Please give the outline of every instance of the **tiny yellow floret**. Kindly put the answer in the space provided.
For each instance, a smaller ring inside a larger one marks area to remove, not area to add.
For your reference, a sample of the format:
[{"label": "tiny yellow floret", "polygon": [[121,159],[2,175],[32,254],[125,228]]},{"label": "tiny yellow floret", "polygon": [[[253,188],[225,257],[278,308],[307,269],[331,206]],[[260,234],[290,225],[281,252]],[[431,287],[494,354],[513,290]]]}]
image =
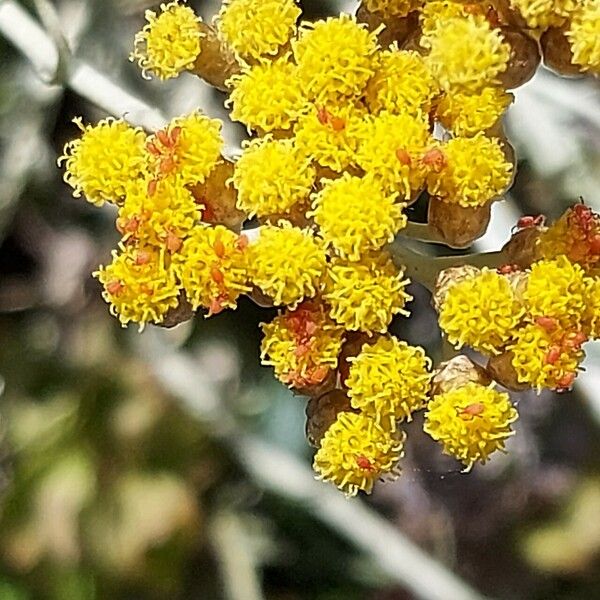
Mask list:
[{"label": "tiny yellow floret", "polygon": [[508,279],[494,271],[484,268],[478,274],[454,284],[447,291],[439,313],[439,323],[449,342],[459,348],[467,344],[476,350],[489,354],[499,354],[510,339],[514,329],[518,325],[524,314],[524,310],[517,300]]},{"label": "tiny yellow floret", "polygon": [[413,346],[392,336],[378,337],[375,343],[365,343],[359,355],[348,359],[351,364],[346,384],[352,407],[375,419],[377,423],[389,430],[395,429],[397,421],[403,419],[412,421],[412,413],[424,407],[430,387],[431,373],[431,362],[422,348]]},{"label": "tiny yellow floret", "polygon": [[319,228],[319,232],[328,246],[333,248],[337,254],[350,260],[357,260],[367,252],[381,248],[392,241],[399,230],[406,226],[407,218],[403,212],[404,204],[396,202],[397,194],[384,192],[379,183],[372,178],[361,178],[344,173],[340,178],[326,181],[322,190],[313,196],[313,211],[307,214],[313,216]]},{"label": "tiny yellow floret", "polygon": [[82,132],[81,137],[67,143],[64,148],[64,154],[59,158],[58,165],[65,164],[64,181],[73,188],[75,198],[83,195],[90,203],[100,206],[107,202],[120,203],[125,196],[128,183],[142,176],[145,165],[144,144],[146,137],[141,128],[134,128],[123,121],[110,118],[99,122],[97,125],[83,125],[81,119],[77,118],[73,120]]},{"label": "tiny yellow floret", "polygon": [[462,462],[469,471],[477,461],[484,465],[496,450],[504,451],[506,440],[515,433],[510,427],[518,418],[518,412],[512,405],[508,394],[497,391],[493,386],[487,387],[477,383],[470,382],[463,386],[435,396],[429,403],[425,417],[424,431],[441,444],[444,453]]},{"label": "tiny yellow floret", "polygon": [[304,230],[293,226],[289,222],[280,221],[279,226],[267,225],[261,227],[259,238],[248,247],[248,263],[251,282],[277,306],[285,305],[294,310],[302,300],[314,297],[320,289],[322,279],[326,269],[326,259],[324,245],[308,229]]},{"label": "tiny yellow floret", "polygon": [[360,491],[370,494],[376,480],[384,478],[392,480],[399,476],[398,462],[403,456],[404,433],[386,431],[372,419],[365,415],[348,412],[341,412],[335,421],[326,432],[322,440],[321,445],[314,458],[313,468],[317,473],[319,479],[333,483],[348,496],[354,496]]},{"label": "tiny yellow floret", "polygon": [[600,3],[594,0],[583,0],[580,7],[574,11],[566,33],[566,35],[569,40],[573,55],[572,62],[581,67],[583,71],[588,71],[596,74],[600,73]]},{"label": "tiny yellow floret", "polygon": [[130,57],[131,62],[137,61],[144,77],[149,79],[149,72],[163,80],[176,77],[183,71],[192,69],[201,51],[201,41],[203,34],[200,28],[201,19],[194,13],[193,9],[177,0],[160,5],[160,14],[148,9],[145,14],[145,18],[148,22],[141,31],[136,34],[134,42],[134,50]]},{"label": "tiny yellow floret", "polygon": [[281,47],[285,45],[296,32],[296,22],[302,11],[294,0],[224,0],[223,5],[216,19],[217,29],[220,38],[228,44],[238,56],[244,59],[258,59],[276,55]]},{"label": "tiny yellow floret", "polygon": [[244,144],[244,152],[236,163],[233,178],[233,183],[238,192],[237,207],[252,216],[257,215],[261,217],[286,214],[298,203],[308,202],[309,196],[316,177],[315,169],[311,165],[310,159],[296,148],[292,139],[274,140],[268,136],[264,138],[255,139]]}]

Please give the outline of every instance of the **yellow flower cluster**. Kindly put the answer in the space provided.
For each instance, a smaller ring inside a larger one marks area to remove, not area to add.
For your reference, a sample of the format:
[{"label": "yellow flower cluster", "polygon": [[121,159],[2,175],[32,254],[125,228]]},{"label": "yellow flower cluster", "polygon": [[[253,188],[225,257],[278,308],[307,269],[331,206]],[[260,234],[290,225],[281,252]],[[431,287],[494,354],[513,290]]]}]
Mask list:
[{"label": "yellow flower cluster", "polygon": [[469,382],[464,385],[434,396],[427,406],[424,429],[433,439],[441,443],[444,453],[453,457],[462,462],[468,472],[477,461],[484,464],[492,453],[498,450],[503,451],[507,438],[514,435],[510,425],[518,419],[518,413],[511,403],[508,394],[497,391],[492,385],[488,387],[473,382]]},{"label": "yellow flower cluster", "polygon": [[380,13],[386,17],[403,17],[412,11],[420,7],[426,0],[363,0],[364,6],[371,12],[375,12]]},{"label": "yellow flower cluster", "polygon": [[528,26],[533,29],[544,30],[552,26],[561,26],[576,9],[581,0],[510,0],[510,4],[526,22]]},{"label": "yellow flower cluster", "polygon": [[573,55],[572,62],[581,67],[582,71],[590,71],[596,74],[600,73],[600,4],[594,0],[583,0],[578,3],[578,7],[572,11],[572,18],[566,35],[570,43]]}]

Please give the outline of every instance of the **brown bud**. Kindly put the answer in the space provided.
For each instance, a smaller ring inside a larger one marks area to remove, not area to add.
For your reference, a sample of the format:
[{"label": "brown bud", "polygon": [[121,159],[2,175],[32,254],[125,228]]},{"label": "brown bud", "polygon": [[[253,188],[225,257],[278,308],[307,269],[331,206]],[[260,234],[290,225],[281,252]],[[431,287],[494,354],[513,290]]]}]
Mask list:
[{"label": "brown bud", "polygon": [[382,13],[370,12],[362,3],[357,10],[356,17],[358,22],[366,24],[370,31],[375,31],[384,26],[378,34],[378,41],[382,48],[386,48],[394,43],[401,45],[411,32],[418,28],[418,13],[414,12],[404,17],[385,17]]},{"label": "brown bud", "polygon": [[157,324],[158,325],[165,328],[172,328],[182,323],[189,321],[195,314],[191,305],[187,299],[184,292],[181,292],[179,296],[179,304],[175,307],[168,310],[163,321]]},{"label": "brown bud", "polygon": [[502,249],[502,253],[505,258],[506,264],[516,265],[521,269],[526,269],[530,267],[532,263],[540,258],[539,249],[539,238],[546,228],[539,226],[534,226],[522,229],[514,233],[511,238]]},{"label": "brown bud", "polygon": [[480,269],[471,265],[463,265],[461,266],[447,268],[440,272],[437,278],[434,292],[432,298],[432,303],[436,311],[439,313],[448,291],[453,285],[476,276],[480,273]]},{"label": "brown bud", "polygon": [[336,389],[318,397],[314,397],[309,399],[306,410],[307,421],[306,422],[306,436],[309,443],[314,447],[319,447],[321,440],[326,432],[336,419],[339,413],[343,411],[353,411],[350,404],[350,399],[342,390]]},{"label": "brown bud", "polygon": [[496,382],[510,390],[517,391],[522,391],[530,388],[530,386],[519,382],[516,371],[512,364],[513,355],[512,352],[506,351],[503,353],[490,358],[486,367],[487,372]]},{"label": "brown bud", "polygon": [[435,371],[432,381],[431,395],[433,396],[451,391],[472,382],[485,386],[491,384],[491,379],[483,367],[475,363],[468,357],[464,355],[458,355],[450,360],[442,363],[439,366]]},{"label": "brown bud", "polygon": [[524,32],[512,27],[501,27],[500,30],[505,42],[511,47],[511,53],[508,65],[506,71],[499,76],[500,81],[505,89],[514,89],[521,86],[532,78],[540,64],[541,58],[537,41],[529,36]]},{"label": "brown bud", "polygon": [[561,75],[570,76],[574,76],[581,75],[580,67],[572,63],[573,56],[569,40],[566,37],[564,29],[554,27],[548,29],[542,36],[540,42],[545,66],[546,66]]},{"label": "brown bud", "polygon": [[227,87],[225,83],[231,76],[240,72],[241,68],[232,50],[225,44],[220,41],[214,28],[203,22],[199,24],[203,35],[200,44],[201,50],[192,71],[212,86],[222,91],[227,91]]},{"label": "brown bud", "polygon": [[463,207],[458,204],[443,201],[433,196],[429,201],[428,216],[428,222],[430,226],[440,237],[443,243],[453,248],[466,248],[479,238],[485,234],[491,217],[490,203],[480,207]]}]

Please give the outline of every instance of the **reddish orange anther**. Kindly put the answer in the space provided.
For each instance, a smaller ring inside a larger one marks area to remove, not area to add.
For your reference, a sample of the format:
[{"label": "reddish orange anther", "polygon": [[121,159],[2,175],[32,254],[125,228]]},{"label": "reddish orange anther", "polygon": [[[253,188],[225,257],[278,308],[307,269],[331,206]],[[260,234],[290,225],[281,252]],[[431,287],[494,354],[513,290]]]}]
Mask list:
[{"label": "reddish orange anther", "polygon": [[241,251],[245,250],[248,246],[249,244],[249,240],[247,236],[245,235],[240,235],[238,239],[236,244],[238,249]]},{"label": "reddish orange anther", "polygon": [[178,144],[177,143],[180,137],[182,131],[182,127],[177,126],[172,129],[170,134],[170,138],[172,145]]},{"label": "reddish orange anther", "polygon": [[124,285],[120,281],[116,280],[112,280],[106,284],[105,289],[110,295],[117,296],[124,290]]},{"label": "reddish orange anther", "polygon": [[171,145],[171,140],[168,135],[164,130],[160,130],[156,132],[156,136],[162,144],[166,147],[170,147]]},{"label": "reddish orange anther", "polygon": [[211,276],[214,281],[218,284],[220,285],[224,283],[224,276],[223,272],[216,267],[211,268]]},{"label": "reddish orange anther", "polygon": [[210,305],[209,310],[209,315],[213,315],[218,314],[224,310],[224,306],[222,305],[221,300],[220,298],[213,298]]},{"label": "reddish orange anther", "polygon": [[161,174],[167,174],[173,171],[176,165],[172,157],[167,157],[160,161],[159,170]]},{"label": "reddish orange anther", "polygon": [[562,353],[562,348],[557,345],[552,345],[546,354],[544,360],[546,364],[554,365],[559,359]]},{"label": "reddish orange anther", "polygon": [[181,246],[183,245],[183,241],[177,236],[173,232],[168,232],[166,239],[166,244],[167,248],[170,253],[174,253],[180,250]]},{"label": "reddish orange anther", "polygon": [[441,172],[447,165],[447,161],[445,156],[443,152],[438,148],[430,148],[424,155],[422,159],[422,163],[433,171],[437,173]]},{"label": "reddish orange anther", "polygon": [[332,116],[331,118],[330,116],[330,123],[332,128],[335,132],[339,132],[344,130],[346,126],[346,122],[343,118],[337,117]]},{"label": "reddish orange anther", "polygon": [[155,156],[159,156],[161,153],[154,143],[150,142],[147,142],[146,147],[149,152]]},{"label": "reddish orange anther", "polygon": [[156,192],[158,184],[158,180],[154,179],[148,182],[147,192],[148,196],[153,196]]},{"label": "reddish orange anther", "polygon": [[404,149],[400,148],[395,151],[396,157],[399,161],[399,162],[405,166],[411,166],[412,162],[410,154]]},{"label": "reddish orange anther", "polygon": [[318,107],[317,110],[317,117],[319,121],[322,125],[326,125],[328,124],[330,115],[325,107]]},{"label": "reddish orange anther", "polygon": [[544,316],[535,318],[535,323],[541,327],[549,333],[555,330],[558,326],[558,322],[555,318]]},{"label": "reddish orange anther", "polygon": [[366,457],[363,455],[358,455],[356,458],[356,462],[359,468],[363,470],[365,470],[371,472],[375,470],[375,468],[371,461]]},{"label": "reddish orange anther", "polygon": [[556,387],[557,391],[565,391],[572,387],[576,377],[575,373],[568,373],[558,380]]},{"label": "reddish orange anther", "polygon": [[540,214],[536,216],[524,216],[519,219],[517,223],[517,229],[523,229],[531,227],[542,226],[545,222],[545,216]]},{"label": "reddish orange anther", "polygon": [[222,259],[225,255],[225,246],[221,240],[220,239],[216,239],[214,243],[213,248],[217,257]]},{"label": "reddish orange anther", "polygon": [[138,252],[135,259],[136,265],[141,265],[139,266],[146,264],[151,261],[150,260],[150,255],[148,252],[144,251],[138,251]]}]

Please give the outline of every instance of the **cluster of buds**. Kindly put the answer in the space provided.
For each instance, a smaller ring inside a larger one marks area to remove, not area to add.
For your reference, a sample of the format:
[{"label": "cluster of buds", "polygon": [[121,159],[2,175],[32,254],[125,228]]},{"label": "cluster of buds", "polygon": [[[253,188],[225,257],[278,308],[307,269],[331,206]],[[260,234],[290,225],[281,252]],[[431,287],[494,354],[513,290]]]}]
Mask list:
[{"label": "cluster of buds", "polygon": [[[313,465],[319,476],[350,495],[371,490],[376,479],[397,477],[406,435],[402,425],[426,409],[425,430],[468,469],[503,447],[517,415],[507,395],[495,389],[490,375],[474,365],[453,362],[434,369],[424,350],[393,337],[388,331],[394,316],[408,316],[405,268],[395,260],[388,246],[408,224],[407,208],[417,201],[428,202],[428,225],[438,239],[453,247],[466,247],[486,231],[491,205],[512,184],[515,157],[500,123],[513,98],[509,91],[529,80],[539,63],[541,29],[530,25],[521,2],[365,0],[355,16],[344,14],[315,22],[296,23],[302,12],[293,0],[226,0],[212,24],[204,23],[183,0],[176,0],[146,13],[147,25],[136,35],[133,56],[146,75],[166,79],[188,71],[225,92],[231,119],[245,125],[250,136],[235,162],[222,156],[221,124],[197,112],[175,119],[160,131],[148,134],[121,121],[108,120],[91,127],[79,124],[83,134],[64,148],[65,181],[96,206],[110,201],[118,206],[117,229],[123,237],[111,263],[96,273],[111,311],[121,322],[173,326],[201,311],[206,317],[234,307],[243,293],[260,305],[280,308],[279,315],[263,326],[262,360],[281,382],[307,398],[307,437],[317,449]],[[512,243],[511,267],[500,272],[474,268],[442,273],[436,300],[441,326],[452,343],[468,345],[514,368],[513,380],[537,387],[567,388],[580,359],[582,343],[600,330],[597,276],[597,217],[577,206],[552,229],[537,228],[529,259]],[[548,281],[557,287],[552,295],[538,292]],[[558,24],[576,23],[574,10]],[[537,359],[539,375],[530,373]]]}]

